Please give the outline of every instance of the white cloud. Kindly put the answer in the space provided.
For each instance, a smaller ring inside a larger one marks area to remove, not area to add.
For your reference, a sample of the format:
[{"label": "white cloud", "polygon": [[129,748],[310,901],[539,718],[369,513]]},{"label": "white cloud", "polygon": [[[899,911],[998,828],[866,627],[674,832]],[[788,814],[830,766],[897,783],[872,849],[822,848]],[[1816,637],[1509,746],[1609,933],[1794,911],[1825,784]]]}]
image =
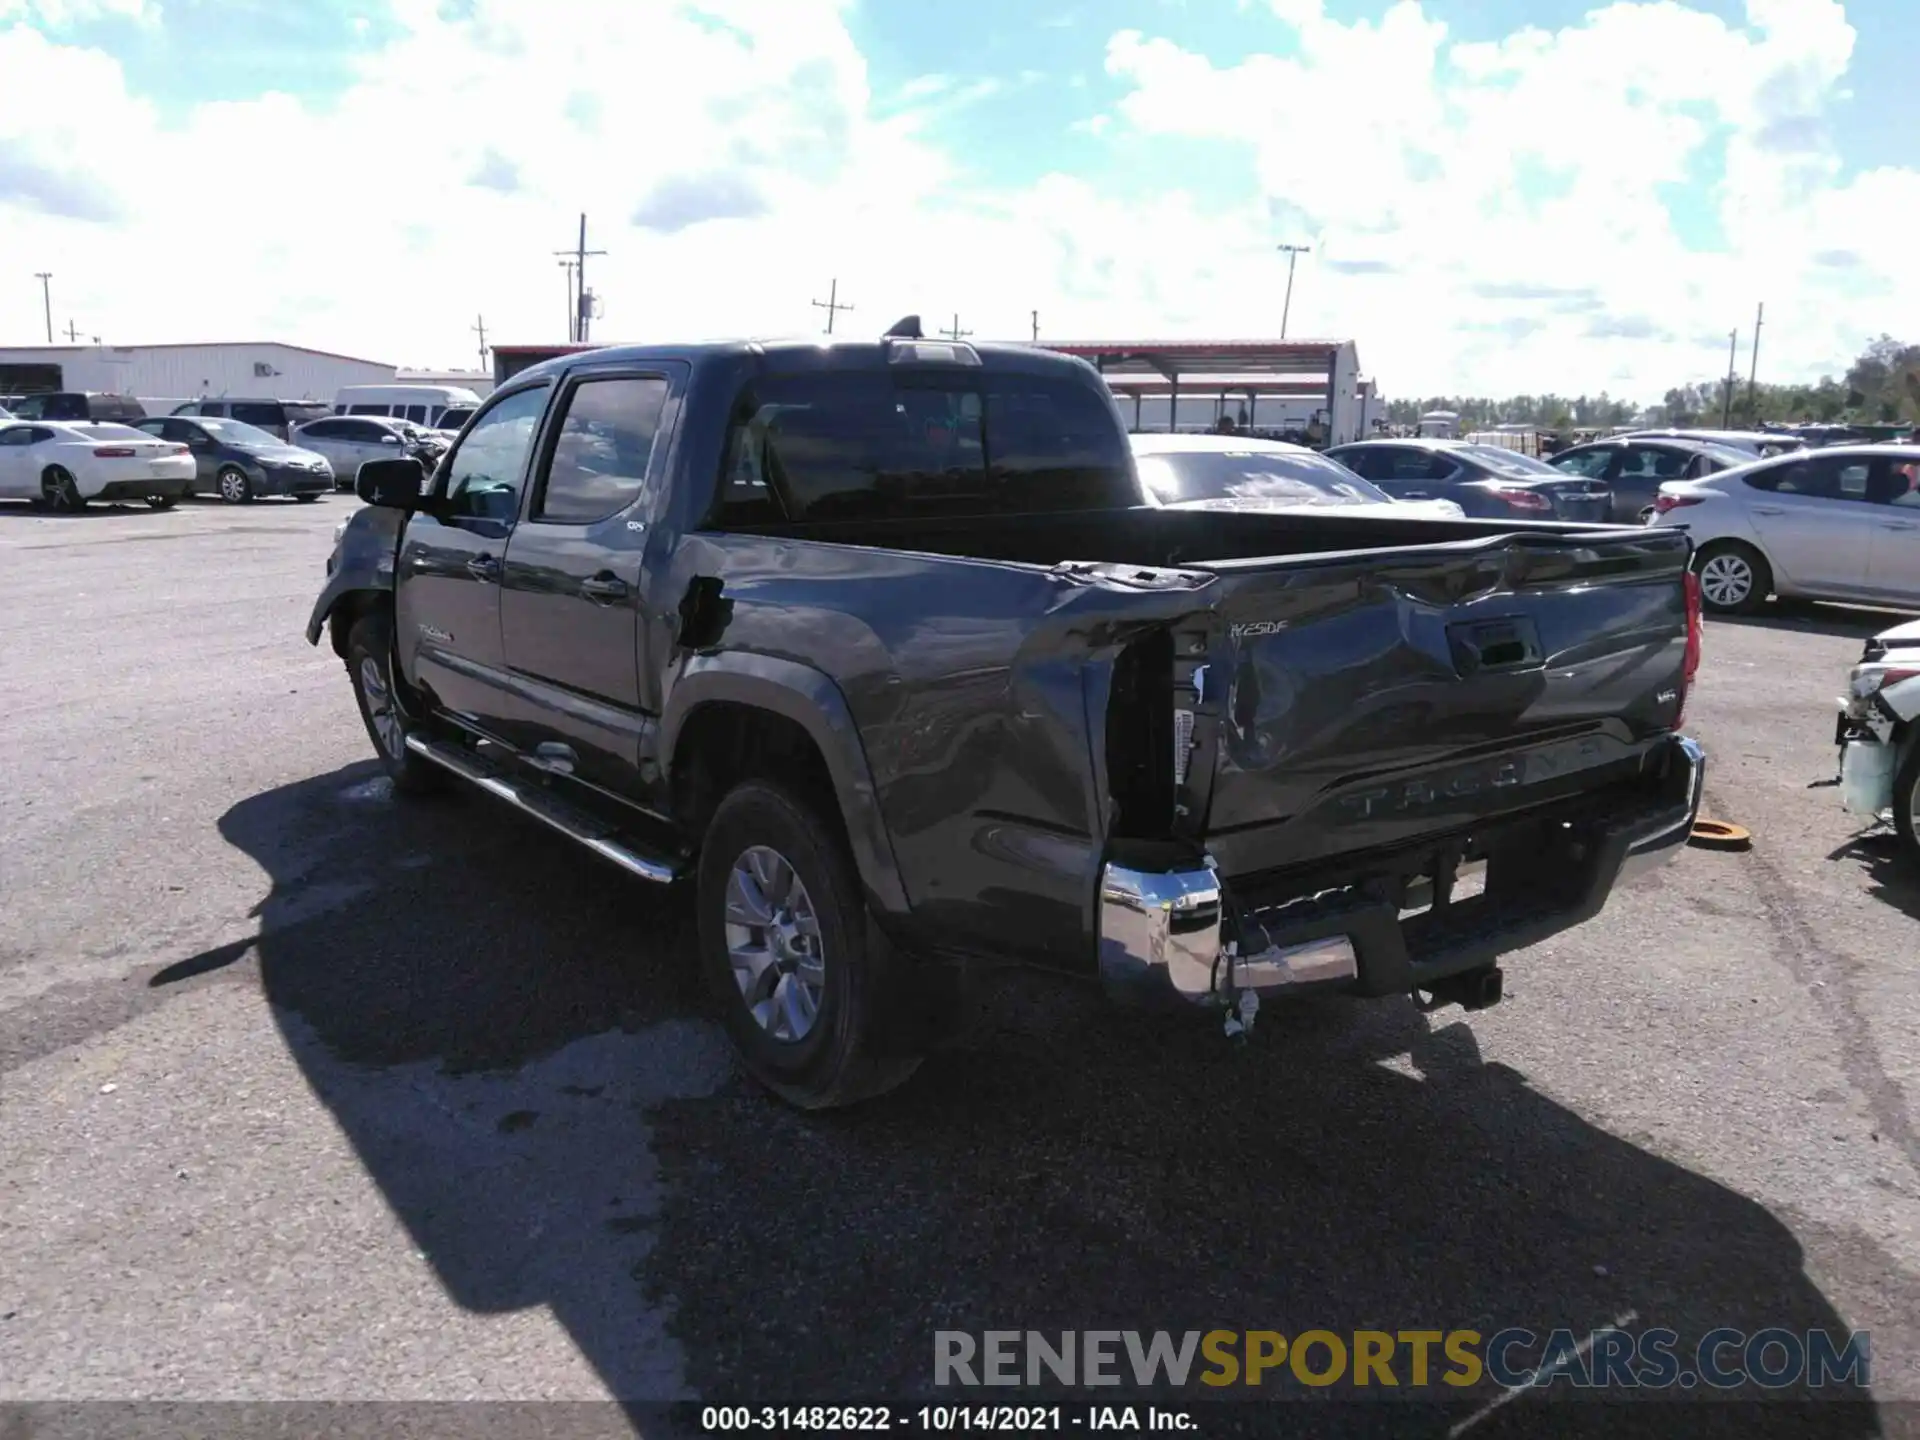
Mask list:
[{"label": "white cloud", "polygon": [[[420,365],[459,362],[476,311],[501,341],[558,339],[565,318],[556,259],[586,209],[608,339],[810,330],[830,277],[874,330],[910,310],[986,334],[1023,335],[1035,306],[1045,334],[1273,334],[1285,275],[1275,242],[1304,240],[1290,329],[1353,336],[1388,392],[1610,388],[1647,397],[1721,363],[1699,343],[1769,306],[1763,373],[1843,362],[1867,336],[1920,309],[1920,284],[1905,256],[1920,216],[1920,171],[1888,169],[1841,182],[1823,120],[1844,82],[1854,36],[1835,0],[1750,0],[1744,27],[1672,1],[1607,5],[1574,26],[1467,45],[1412,0],[1351,25],[1328,18],[1319,0],[1263,0],[1298,32],[1297,53],[1220,65],[1166,38],[1122,32],[1105,45],[1118,103],[1090,104],[1075,128],[1126,156],[1146,137],[1175,137],[1248,157],[1254,182],[1244,194],[1203,204],[1178,186],[1144,207],[1070,175],[1002,190],[980,183],[974,155],[935,142],[1020,85],[928,75],[879,96],[844,21],[848,0],[712,0],[705,5],[506,0],[395,0],[398,41],[360,57],[354,85],[322,107],[281,96],[201,105],[172,125],[127,87],[114,59],[42,32],[57,14],[148,12],[139,0],[31,0],[33,28],[20,0],[0,1],[0,134],[0,223],[22,272],[53,269],[56,313],[119,341],[275,337]],[[1730,255],[1691,254],[1671,228],[1660,187],[1686,183],[1697,155],[1724,145],[1728,178],[1706,201],[1733,244]],[[230,214],[167,183],[215,152],[240,177]],[[37,289],[0,285],[0,334],[38,333]],[[323,181],[333,168],[359,178],[351,205]]]},{"label": "white cloud", "polygon": [[27,21],[55,30],[76,24],[110,18],[126,19],[148,24],[157,23],[161,17],[160,7],[156,0],[0,0],[0,22]]}]

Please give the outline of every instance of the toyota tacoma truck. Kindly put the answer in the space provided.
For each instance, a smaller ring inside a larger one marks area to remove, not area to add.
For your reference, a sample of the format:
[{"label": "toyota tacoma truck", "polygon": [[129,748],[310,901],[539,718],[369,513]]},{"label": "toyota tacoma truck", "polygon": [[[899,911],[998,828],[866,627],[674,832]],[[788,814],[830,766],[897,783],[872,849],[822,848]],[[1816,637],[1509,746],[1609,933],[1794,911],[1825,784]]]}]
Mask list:
[{"label": "toyota tacoma truck", "polygon": [[690,882],[703,965],[748,1070],[792,1104],[844,1105],[897,1085],[948,1031],[974,974],[998,964],[1033,965],[1088,978],[1127,1001],[1223,1007],[1228,1029],[1265,999],[1326,990],[1480,1008],[1501,998],[1500,956],[1594,916],[1618,881],[1671,855],[1687,838],[1701,795],[1704,754],[1679,728],[1700,653],[1699,605],[1685,535],[1670,530],[1321,513],[1226,512],[1143,507],[1122,418],[1097,373],[1082,361],[1028,346],[931,342],[911,317],[877,341],[616,348],[558,357],[512,378],[488,399],[430,474],[412,459],[368,463],[306,632],[343,658],[371,741],[400,793],[470,782],[647,882]]}]

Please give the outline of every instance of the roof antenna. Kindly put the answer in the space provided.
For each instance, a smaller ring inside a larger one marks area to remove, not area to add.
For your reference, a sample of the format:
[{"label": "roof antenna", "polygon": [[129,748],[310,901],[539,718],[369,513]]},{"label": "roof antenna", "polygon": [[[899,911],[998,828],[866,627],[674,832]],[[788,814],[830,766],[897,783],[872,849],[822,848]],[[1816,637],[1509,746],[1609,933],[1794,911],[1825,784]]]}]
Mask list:
[{"label": "roof antenna", "polygon": [[887,330],[881,338],[892,339],[923,339],[923,333],[920,316],[915,314],[903,317]]}]

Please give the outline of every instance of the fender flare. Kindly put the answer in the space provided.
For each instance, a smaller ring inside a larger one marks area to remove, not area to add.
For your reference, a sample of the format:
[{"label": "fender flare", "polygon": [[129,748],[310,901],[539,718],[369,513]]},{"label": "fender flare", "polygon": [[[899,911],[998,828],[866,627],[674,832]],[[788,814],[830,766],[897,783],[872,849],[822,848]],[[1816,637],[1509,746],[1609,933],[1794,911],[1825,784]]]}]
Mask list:
[{"label": "fender flare", "polygon": [[732,651],[689,656],[667,698],[659,726],[659,753],[662,770],[671,782],[674,755],[686,723],[703,703],[730,703],[767,711],[799,724],[814,742],[828,766],[857,867],[873,905],[883,914],[904,918],[910,908],[858,729],[839,686],[825,673],[799,662],[751,652]]}]

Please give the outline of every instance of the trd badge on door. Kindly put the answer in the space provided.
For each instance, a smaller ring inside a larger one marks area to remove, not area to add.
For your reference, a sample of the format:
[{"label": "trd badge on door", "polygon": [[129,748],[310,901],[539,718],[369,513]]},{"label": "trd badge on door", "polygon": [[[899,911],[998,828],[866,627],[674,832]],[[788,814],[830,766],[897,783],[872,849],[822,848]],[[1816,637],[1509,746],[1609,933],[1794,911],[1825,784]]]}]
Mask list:
[{"label": "trd badge on door", "polygon": [[436,643],[451,644],[454,638],[450,633],[423,623],[416,627],[425,638]]}]

